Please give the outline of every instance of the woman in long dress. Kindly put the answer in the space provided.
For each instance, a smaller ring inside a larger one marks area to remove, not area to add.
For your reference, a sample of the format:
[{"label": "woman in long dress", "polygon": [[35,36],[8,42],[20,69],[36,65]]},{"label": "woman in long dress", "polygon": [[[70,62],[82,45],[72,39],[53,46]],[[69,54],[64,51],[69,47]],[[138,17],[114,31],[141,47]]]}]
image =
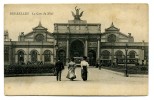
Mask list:
[{"label": "woman in long dress", "polygon": [[88,70],[86,69],[90,66],[89,65],[87,61],[86,62],[87,58],[88,57],[84,56],[82,61],[81,62],[81,76],[84,82],[85,81],[87,80],[87,76]]},{"label": "woman in long dress", "polygon": [[71,60],[68,64],[68,73],[66,77],[67,78],[71,80],[75,79],[76,78],[75,71],[76,65],[74,61],[74,58],[71,58]]}]

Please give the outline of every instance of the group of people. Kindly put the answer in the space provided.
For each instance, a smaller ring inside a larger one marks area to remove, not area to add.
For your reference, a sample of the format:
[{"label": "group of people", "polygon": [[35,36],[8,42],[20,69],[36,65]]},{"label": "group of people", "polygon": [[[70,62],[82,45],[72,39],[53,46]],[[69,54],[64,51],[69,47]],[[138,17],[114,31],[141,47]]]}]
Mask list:
[{"label": "group of people", "polygon": [[[72,82],[76,77],[75,71],[76,67],[76,63],[74,62],[74,58],[71,58],[71,60],[68,64],[67,66],[68,68],[68,72],[66,78],[70,79]],[[85,81],[87,80],[87,76],[88,70],[86,69],[90,66],[89,65],[87,61],[86,62],[87,58],[88,57],[84,56],[82,61],[81,62],[80,66],[81,64],[81,76],[84,82]],[[64,66],[62,62],[59,60],[58,59],[58,63],[57,61],[55,65],[56,73],[56,77],[57,81],[61,81],[61,74],[63,69],[64,71]]]}]

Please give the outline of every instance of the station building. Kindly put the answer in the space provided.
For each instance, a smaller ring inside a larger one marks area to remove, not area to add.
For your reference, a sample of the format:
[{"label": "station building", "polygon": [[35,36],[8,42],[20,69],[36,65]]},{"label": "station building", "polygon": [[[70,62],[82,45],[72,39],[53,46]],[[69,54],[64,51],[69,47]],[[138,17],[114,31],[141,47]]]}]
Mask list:
[{"label": "station building", "polygon": [[43,26],[40,21],[37,26],[33,28],[31,32],[27,33],[21,32],[21,33],[18,37],[18,41],[12,41],[9,37],[9,32],[7,31],[4,32],[4,64],[7,65],[16,63],[20,64],[35,63],[55,63],[57,59],[61,59],[64,64],[66,64],[72,56],[76,58],[76,62],[80,62],[82,56],[87,56],[90,66],[94,66],[97,62],[101,63],[105,66],[109,66],[115,64],[120,64],[125,63],[125,59],[127,56],[127,63],[142,64],[148,64],[148,43],[143,41],[139,42],[135,42],[134,40],[133,33],[122,33],[119,28],[116,27],[113,22],[112,22],[110,26],[104,30],[101,30],[101,23],[89,23],[85,20],[80,19],[81,15],[76,11],[76,16],[74,13],[74,20],[68,20],[68,23],[54,23],[54,31],[49,33],[48,29]]}]

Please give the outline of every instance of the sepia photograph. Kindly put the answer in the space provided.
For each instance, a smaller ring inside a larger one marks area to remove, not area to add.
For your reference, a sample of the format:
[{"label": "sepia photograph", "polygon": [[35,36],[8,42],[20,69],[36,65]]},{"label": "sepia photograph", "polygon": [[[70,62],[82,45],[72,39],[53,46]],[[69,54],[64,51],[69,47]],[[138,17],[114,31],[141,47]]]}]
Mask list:
[{"label": "sepia photograph", "polygon": [[87,4],[77,4],[6,4],[4,6],[4,92],[6,96],[21,96],[41,95],[46,96],[50,95],[55,96],[148,96],[149,59],[149,37],[148,29],[149,27],[148,4],[144,3],[122,3],[124,4],[114,3],[105,4],[101,3]]}]

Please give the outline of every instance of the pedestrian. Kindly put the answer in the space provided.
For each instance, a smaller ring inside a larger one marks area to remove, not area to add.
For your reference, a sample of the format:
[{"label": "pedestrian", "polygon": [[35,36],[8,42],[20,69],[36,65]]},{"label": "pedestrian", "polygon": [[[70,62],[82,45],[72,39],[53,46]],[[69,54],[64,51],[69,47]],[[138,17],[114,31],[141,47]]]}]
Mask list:
[{"label": "pedestrian", "polygon": [[56,75],[56,77],[57,81],[61,81],[61,75],[62,71],[64,68],[64,67],[63,63],[59,60],[58,60],[55,65]]},{"label": "pedestrian", "polygon": [[99,66],[99,61],[97,61],[96,64],[96,68],[100,67]]},{"label": "pedestrian", "polygon": [[99,65],[99,70],[101,70],[101,65]]},{"label": "pedestrian", "polygon": [[86,62],[87,58],[88,57],[84,56],[82,61],[81,62],[81,74],[83,81],[86,81],[87,80],[87,76],[88,70],[86,69],[90,66],[89,65],[87,61]]},{"label": "pedestrian", "polygon": [[68,64],[68,73],[66,77],[67,78],[71,80],[72,81],[74,81],[72,80],[76,78],[75,71],[76,65],[74,61],[74,58],[71,58],[71,60]]},{"label": "pedestrian", "polygon": [[98,67],[100,71],[103,65],[103,61],[100,61],[99,66]]}]

